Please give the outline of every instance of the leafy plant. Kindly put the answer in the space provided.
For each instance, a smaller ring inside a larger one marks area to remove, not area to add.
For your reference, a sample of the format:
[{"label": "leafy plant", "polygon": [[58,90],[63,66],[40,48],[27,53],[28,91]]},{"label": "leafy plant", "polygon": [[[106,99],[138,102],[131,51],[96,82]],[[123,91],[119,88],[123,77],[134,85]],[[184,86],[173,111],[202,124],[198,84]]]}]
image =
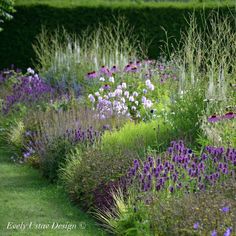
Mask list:
[{"label": "leafy plant", "polygon": [[[10,14],[15,12],[15,10],[13,6],[14,6],[14,0],[1,0],[0,3],[0,23],[4,23],[4,20],[10,20],[14,17]],[[0,28],[0,32],[4,29]]]}]

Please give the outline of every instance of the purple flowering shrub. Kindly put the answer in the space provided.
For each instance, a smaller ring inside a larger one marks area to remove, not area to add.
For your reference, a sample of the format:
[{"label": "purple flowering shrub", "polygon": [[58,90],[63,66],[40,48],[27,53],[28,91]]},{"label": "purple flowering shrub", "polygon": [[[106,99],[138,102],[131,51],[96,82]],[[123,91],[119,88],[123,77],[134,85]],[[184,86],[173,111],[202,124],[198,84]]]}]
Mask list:
[{"label": "purple flowering shrub", "polygon": [[24,74],[12,71],[9,71],[8,76],[3,77],[1,74],[1,82],[7,90],[7,92],[5,95],[3,103],[3,112],[7,113],[14,107],[19,104],[31,105],[40,101],[50,101],[53,97],[55,91],[50,85],[45,82],[29,67],[26,74]]},{"label": "purple flowering shrub", "polygon": [[[170,80],[176,80],[176,76],[174,73],[174,68],[168,65],[159,64],[155,61],[139,61],[135,62],[131,62],[122,69],[118,68],[115,66],[109,69],[108,67],[104,66],[98,71],[89,72],[87,75],[88,79],[95,85],[92,86],[93,90],[88,96],[88,98],[103,119],[112,116],[125,115],[134,119],[141,119],[151,117],[154,115],[154,111],[157,107],[157,99],[165,98],[166,94],[164,87],[165,86],[160,84]],[[161,85],[162,90],[159,89]]]},{"label": "purple flowering shrub", "polygon": [[236,149],[232,148],[216,147],[207,146],[200,156],[195,155],[191,149],[186,148],[182,140],[178,141],[173,141],[167,151],[163,155],[156,158],[149,156],[146,161],[141,164],[138,160],[134,160],[133,166],[128,171],[127,177],[131,185],[136,185],[137,191],[145,193],[154,192],[164,192],[164,196],[167,196],[173,193],[179,194],[202,191],[213,185],[216,185],[224,181],[228,178],[235,178],[236,164]]}]

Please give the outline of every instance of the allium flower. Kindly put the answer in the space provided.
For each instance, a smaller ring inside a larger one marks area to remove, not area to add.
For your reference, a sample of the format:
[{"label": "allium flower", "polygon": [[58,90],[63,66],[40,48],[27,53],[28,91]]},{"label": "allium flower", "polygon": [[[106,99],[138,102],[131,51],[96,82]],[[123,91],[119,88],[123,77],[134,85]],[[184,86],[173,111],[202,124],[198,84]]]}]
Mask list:
[{"label": "allium flower", "polygon": [[126,89],[127,87],[127,85],[124,81],[121,86],[122,86],[122,88]]},{"label": "allium flower", "polygon": [[121,96],[123,91],[120,89],[116,89],[114,92],[115,96]]},{"label": "allium flower", "polygon": [[110,98],[115,97],[115,93],[111,92],[109,92],[108,95]]},{"label": "allium flower", "polygon": [[125,102],[125,98],[123,97],[122,96],[121,100],[124,104]]},{"label": "allium flower", "polygon": [[125,97],[128,98],[129,98],[129,91],[125,91],[124,94]]},{"label": "allium flower", "polygon": [[31,68],[30,67],[27,69],[27,73],[34,75],[35,73],[35,71]]},{"label": "allium flower", "polygon": [[146,80],[145,84],[147,85],[145,86],[149,86],[151,83],[151,82],[148,78],[148,80]]},{"label": "allium flower", "polygon": [[155,88],[153,84],[149,84],[148,87],[152,92]]},{"label": "allium flower", "polygon": [[91,94],[89,94],[88,97],[93,104],[95,101],[95,99],[93,95]]},{"label": "allium flower", "polygon": [[147,99],[146,98],[144,95],[142,98],[142,103],[145,103]]},{"label": "allium flower", "polygon": [[129,99],[130,102],[134,102],[134,97],[132,96],[130,96]]},{"label": "allium flower", "polygon": [[145,108],[151,108],[153,104],[152,101],[147,99],[143,104]]},{"label": "allium flower", "polygon": [[114,77],[110,77],[109,80],[109,82],[114,83]]}]

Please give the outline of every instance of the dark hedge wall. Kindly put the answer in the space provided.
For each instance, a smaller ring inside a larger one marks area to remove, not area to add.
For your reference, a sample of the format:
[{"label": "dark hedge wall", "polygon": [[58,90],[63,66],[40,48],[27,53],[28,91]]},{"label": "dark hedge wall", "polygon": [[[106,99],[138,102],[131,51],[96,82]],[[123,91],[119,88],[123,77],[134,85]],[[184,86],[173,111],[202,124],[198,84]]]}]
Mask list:
[{"label": "dark hedge wall", "polygon": [[[136,33],[141,36],[145,29],[145,36],[147,44],[152,40],[148,53],[150,58],[157,58],[160,52],[159,48],[161,40],[165,40],[165,35],[161,27],[163,27],[168,31],[168,35],[173,36],[178,40],[180,36],[180,30],[185,29],[187,25],[185,18],[190,13],[195,11],[198,16],[202,10],[200,9],[182,8],[146,7],[129,8],[115,7],[117,8],[97,6],[99,7],[93,7],[58,8],[45,5],[31,5],[29,6],[18,6],[13,20],[4,24],[4,31],[0,35],[0,69],[8,67],[12,64],[20,68],[26,68],[33,65],[35,61],[35,55],[32,46],[36,35],[41,31],[41,25],[45,25],[47,29],[52,30],[62,25],[70,32],[76,32],[78,34],[89,26],[95,28],[99,22],[104,22],[111,21],[115,15],[116,16],[121,15],[126,17],[130,24],[135,26]],[[220,9],[221,14],[229,14],[229,9],[225,7]],[[212,9],[208,9],[205,9],[206,16]]]}]

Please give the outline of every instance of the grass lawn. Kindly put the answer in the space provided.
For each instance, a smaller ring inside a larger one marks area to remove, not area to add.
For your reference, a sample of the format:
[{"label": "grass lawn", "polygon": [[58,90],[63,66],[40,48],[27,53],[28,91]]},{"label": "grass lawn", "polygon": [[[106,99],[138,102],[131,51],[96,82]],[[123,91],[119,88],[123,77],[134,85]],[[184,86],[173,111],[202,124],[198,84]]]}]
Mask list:
[{"label": "grass lawn", "polygon": [[[10,161],[10,155],[0,150],[0,235],[8,236],[21,235],[54,235],[58,236],[63,235],[79,235],[83,236],[90,235],[105,235],[90,217],[71,204],[62,189],[59,188],[55,185],[47,183],[40,175],[38,171],[26,166],[15,164]],[[58,229],[58,224],[66,228],[73,227],[70,232],[65,229]],[[13,224],[18,225],[21,229],[16,230],[13,229]],[[8,225],[10,229],[6,229]],[[45,229],[40,228],[45,226]]]}]

